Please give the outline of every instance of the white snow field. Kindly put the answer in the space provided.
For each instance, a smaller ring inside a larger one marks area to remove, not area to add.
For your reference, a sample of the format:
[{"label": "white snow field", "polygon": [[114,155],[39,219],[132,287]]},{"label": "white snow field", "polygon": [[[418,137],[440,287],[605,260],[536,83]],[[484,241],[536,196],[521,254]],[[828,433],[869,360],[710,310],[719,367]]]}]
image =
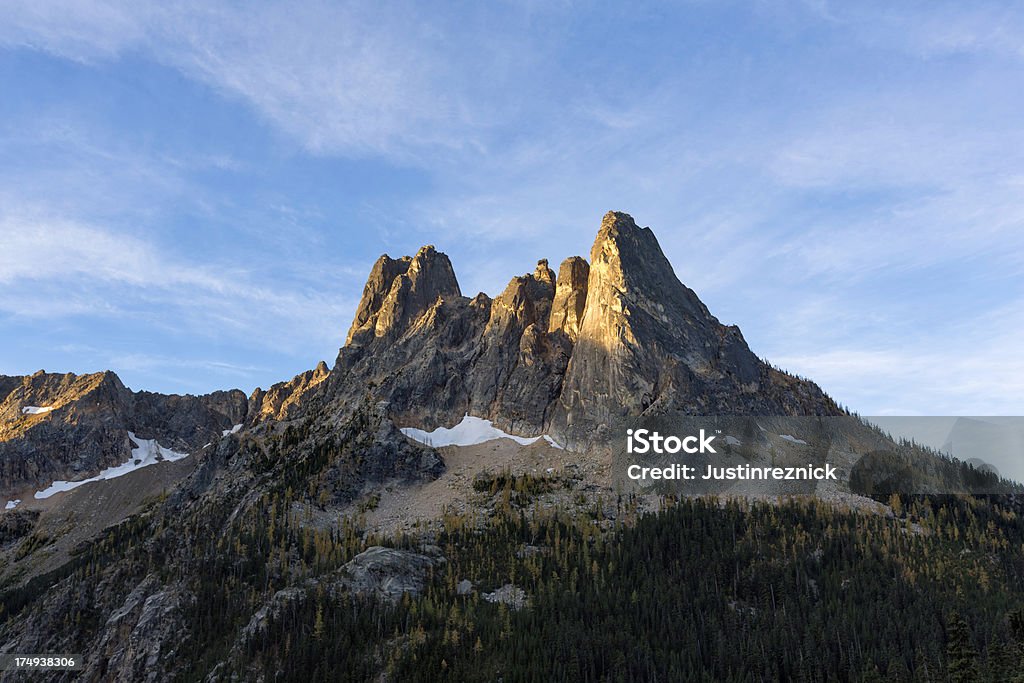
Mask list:
[{"label": "white snow field", "polygon": [[808,445],[808,442],[797,438],[791,435],[785,434],[781,434],[780,438],[797,444]]},{"label": "white snow field", "polygon": [[564,448],[548,435],[543,435],[535,437],[524,437],[513,435],[493,426],[491,421],[466,414],[460,423],[451,428],[440,427],[430,432],[411,427],[401,428],[401,432],[408,437],[416,441],[432,447],[455,446],[470,446],[501,438],[508,438],[522,445],[530,445],[542,438],[555,448],[562,449]]},{"label": "white snow field", "polygon": [[26,415],[34,415],[43,414],[54,410],[54,407],[50,406],[43,407],[31,406],[26,406],[22,408],[22,413]]},{"label": "white snow field", "polygon": [[120,477],[141,468],[156,464],[162,461],[173,461],[188,457],[188,453],[180,453],[161,446],[153,439],[149,440],[137,438],[134,433],[129,431],[128,435],[131,441],[137,445],[132,450],[131,458],[125,463],[103,470],[94,477],[77,481],[56,481],[48,487],[34,494],[34,499],[45,499],[57,493],[71,490],[87,483]]},{"label": "white snow field", "polygon": [[241,429],[243,425],[241,424],[236,424],[230,429],[226,430],[222,430],[222,437],[225,437],[231,434],[237,433]]}]

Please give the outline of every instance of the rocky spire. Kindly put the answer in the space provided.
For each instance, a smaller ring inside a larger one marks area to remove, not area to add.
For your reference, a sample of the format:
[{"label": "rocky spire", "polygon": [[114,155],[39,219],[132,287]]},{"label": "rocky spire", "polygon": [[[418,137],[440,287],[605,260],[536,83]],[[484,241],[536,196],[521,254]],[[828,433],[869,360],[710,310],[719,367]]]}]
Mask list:
[{"label": "rocky spire", "polygon": [[524,328],[532,324],[542,324],[545,330],[551,313],[551,306],[555,291],[555,275],[548,265],[547,259],[538,262],[534,273],[514,277],[500,295],[494,299],[488,331],[496,329],[504,330],[512,324],[516,329],[516,335],[521,334]]},{"label": "rocky spire", "polygon": [[[692,291],[679,281],[650,228],[640,228],[628,214],[610,211],[604,218],[592,248],[585,307],[562,392],[562,402],[568,424],[584,415],[590,420],[603,421],[622,415],[638,415],[663,397],[689,392],[696,382],[714,382],[722,377],[719,356],[724,342],[732,343],[734,338],[722,335],[723,328]],[[759,372],[757,360],[740,340],[741,348],[730,354],[730,371],[739,381],[754,382]]]},{"label": "rocky spire", "polygon": [[351,328],[346,339],[346,345],[363,343],[369,339],[401,334],[440,298],[461,296],[459,285],[447,255],[436,251],[432,244],[421,248],[414,257],[395,260],[383,254],[375,264],[368,279]]},{"label": "rocky spire", "polygon": [[550,332],[563,331],[573,343],[577,340],[586,303],[590,268],[586,260],[578,256],[573,256],[563,261],[559,269],[549,326]]},{"label": "rocky spire", "polygon": [[411,260],[410,256],[395,260],[384,254],[378,258],[370,272],[352,324],[346,339],[346,345],[352,343],[354,337],[360,333],[374,329],[377,315],[396,277],[407,273]]},{"label": "rocky spire", "polygon": [[553,290],[555,286],[555,273],[550,269],[548,259],[540,259],[537,263],[534,274],[534,278]]},{"label": "rocky spire", "polygon": [[548,339],[548,329],[556,286],[554,273],[544,258],[537,263],[534,273],[514,277],[503,292],[493,300],[490,317],[480,340],[481,354],[475,358],[471,381],[473,399],[472,408],[484,414],[493,415],[498,424],[517,433],[534,433],[543,425],[545,412],[557,395],[568,359],[569,343],[564,339]]}]

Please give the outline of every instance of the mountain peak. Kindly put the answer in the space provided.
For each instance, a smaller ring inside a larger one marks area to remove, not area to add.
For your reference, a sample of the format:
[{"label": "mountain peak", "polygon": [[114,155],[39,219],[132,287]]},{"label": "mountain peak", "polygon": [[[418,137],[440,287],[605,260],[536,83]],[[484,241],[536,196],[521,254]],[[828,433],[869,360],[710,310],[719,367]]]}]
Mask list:
[{"label": "mountain peak", "polygon": [[612,210],[607,212],[602,219],[601,230],[625,230],[640,229],[631,215],[625,212],[616,211]]},{"label": "mountain peak", "polygon": [[817,387],[774,372],[752,353],[737,330],[723,326],[678,278],[650,228],[640,227],[628,213],[611,211],[604,216],[590,253],[591,263],[578,256],[564,260],[556,277],[546,258],[538,261],[533,272],[513,277],[504,291],[493,299],[480,295],[471,300],[461,297],[448,257],[428,246],[398,261],[382,255],[370,275],[346,346],[339,355],[334,393],[341,404],[350,405],[371,386],[395,419],[425,427],[449,425],[467,413],[494,420],[495,424],[514,433],[529,434],[545,430],[572,443],[596,440],[616,422],[658,409],[692,414],[835,414],[838,408]]},{"label": "mountain peak", "polygon": [[368,278],[351,327],[346,339],[346,345],[359,344],[374,338],[400,335],[440,298],[459,297],[461,293],[451,262],[446,254],[437,251],[432,244],[420,248],[413,257],[406,256],[396,260],[384,254],[375,263]]},{"label": "mountain peak", "polygon": [[623,212],[609,211],[604,217],[590,252],[592,270],[604,263],[610,270],[609,274],[624,285],[627,275],[642,275],[647,272],[654,279],[669,278],[669,282],[676,280],[673,269],[662,251],[657,239],[650,228],[640,228],[630,215]]}]

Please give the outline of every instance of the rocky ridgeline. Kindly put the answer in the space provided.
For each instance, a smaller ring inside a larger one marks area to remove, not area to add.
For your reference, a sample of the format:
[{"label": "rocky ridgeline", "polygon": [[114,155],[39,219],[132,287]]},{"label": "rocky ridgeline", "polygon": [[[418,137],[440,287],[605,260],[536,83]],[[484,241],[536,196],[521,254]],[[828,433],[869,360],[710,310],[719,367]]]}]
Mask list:
[{"label": "rocky ridgeline", "polygon": [[[738,328],[721,324],[676,276],[650,228],[640,228],[627,213],[609,212],[604,218],[587,260],[576,255],[563,261],[557,276],[543,259],[531,273],[514,277],[499,296],[463,296],[449,257],[429,245],[399,260],[382,255],[372,268],[345,343],[332,370],[325,364],[247,397],[238,389],[200,396],[180,396],[131,391],[111,372],[86,375],[37,373],[29,377],[0,377],[0,489],[10,491],[59,479],[80,479],[127,460],[131,448],[127,431],[190,454],[220,439],[223,430],[310,418],[338,421],[366,402],[385,402],[388,416],[400,425],[429,429],[456,424],[466,413],[489,419],[504,430],[521,435],[548,434],[577,449],[600,443],[629,419],[650,413],[813,415],[840,414],[838,407],[814,384],[782,373],[761,362],[749,349]],[[42,412],[25,412],[31,408],[53,408]]]},{"label": "rocky ridgeline", "polygon": [[0,376],[0,491],[14,491],[27,486],[44,487],[56,479],[75,480],[95,475],[98,471],[128,461],[133,446],[128,437],[128,430],[145,439],[156,439],[162,446],[191,454],[216,441],[237,424],[252,425],[268,420],[288,419],[299,407],[301,398],[330,374],[323,361],[316,368],[266,390],[258,389],[249,398],[241,390],[219,391],[200,396],[162,394],[128,389],[112,371],[84,375],[39,372],[27,377]]},{"label": "rocky ridgeline", "polygon": [[0,399],[0,486],[10,491],[25,486],[45,486],[56,479],[79,479],[128,460],[132,449],[127,432],[132,430],[141,438],[154,438],[167,448],[191,452],[220,437],[222,431],[244,420],[247,408],[247,397],[240,391],[220,391],[202,396],[165,395],[127,389],[114,373],[106,372],[83,375],[46,373],[41,371],[30,376],[5,379],[0,385]]},{"label": "rocky ridgeline", "polygon": [[587,261],[577,255],[562,262],[557,277],[542,259],[533,273],[515,277],[498,297],[463,297],[448,257],[428,245],[414,256],[395,260],[384,254],[371,270],[352,327],[332,372],[331,395],[337,406],[348,404],[369,391],[388,403],[393,417],[401,423],[429,429],[454,424],[466,413],[488,418],[508,431],[528,435],[546,432],[577,446],[601,440],[608,425],[650,411],[706,414],[834,415],[841,411],[816,385],[774,370],[751,353],[738,328],[721,324],[690,289],[679,281],[650,228],[640,228],[627,213],[609,212],[604,219]]},{"label": "rocky ridgeline", "polygon": [[[653,416],[704,415],[834,415],[842,412],[815,384],[773,370],[751,353],[738,329],[721,324],[675,275],[651,231],[620,212],[606,215],[587,261],[577,255],[562,262],[557,276],[543,259],[531,273],[515,277],[498,297],[463,296],[448,257],[429,246],[398,260],[383,256],[374,265],[346,341],[333,369],[324,364],[249,397],[236,390],[197,396],[168,396],[130,390],[112,373],[0,377],[0,460],[5,488],[87,476],[129,458],[128,430],[167,447],[196,454],[195,467],[144,505],[109,488],[80,487],[44,511],[25,505],[0,514],[0,600],[8,617],[0,620],[0,641],[5,652],[82,652],[86,669],[73,678],[90,681],[220,680],[233,660],[244,670],[250,648],[266,640],[280,617],[305,601],[349,596],[395,602],[423,590],[433,571],[456,565],[428,542],[412,549],[359,546],[361,519],[391,493],[404,506],[407,483],[435,483],[447,470],[440,452],[404,437],[394,423],[430,429],[459,422],[465,413],[492,420],[505,431],[526,435],[549,434],[571,446],[586,447],[616,434],[617,421]],[[900,474],[938,481],[944,460],[882,452],[896,445],[862,425],[829,431],[829,421],[820,421],[816,443],[879,455],[871,463],[895,462]],[[582,454],[544,448],[536,457],[561,457],[566,475],[557,489],[567,505],[581,493],[586,504],[616,499],[599,474],[611,460],[598,448]],[[197,672],[183,669],[191,652],[211,646],[205,620],[236,601],[249,607],[228,629],[224,658]],[[525,610],[538,595],[511,583],[474,586],[475,575],[461,576],[452,593]],[[475,503],[468,481],[498,454],[491,451],[453,464],[448,486],[462,497],[455,510],[493,513],[492,502]],[[784,424],[760,417],[768,431],[743,433],[744,419],[731,429],[751,445],[782,446]],[[534,473],[551,462],[521,461]],[[442,504],[446,493],[423,489]],[[403,645],[390,640],[381,645],[391,651]],[[221,438],[240,423],[242,432]]]}]

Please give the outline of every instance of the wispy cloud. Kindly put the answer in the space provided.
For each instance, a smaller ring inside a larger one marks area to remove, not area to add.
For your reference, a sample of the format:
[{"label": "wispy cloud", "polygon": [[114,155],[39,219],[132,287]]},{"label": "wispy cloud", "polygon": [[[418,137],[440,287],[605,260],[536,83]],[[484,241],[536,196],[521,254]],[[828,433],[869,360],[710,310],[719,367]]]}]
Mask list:
[{"label": "wispy cloud", "polygon": [[233,263],[194,264],[178,260],[164,248],[157,247],[145,239],[39,212],[16,215],[0,213],[0,234],[4,234],[4,248],[0,252],[0,310],[23,317],[50,317],[60,315],[138,316],[140,310],[160,311],[159,319],[149,322],[195,333],[261,335],[270,330],[290,330],[274,342],[283,345],[297,332],[303,339],[336,340],[343,323],[343,317],[352,304],[331,286],[312,291],[289,289],[263,282]]},{"label": "wispy cloud", "polygon": [[1019,352],[1020,332],[1024,327],[1024,299],[1017,299],[966,317],[949,319],[942,334],[927,334],[913,328],[886,341],[876,340],[856,346],[846,343],[836,343],[831,348],[799,354],[780,354],[771,359],[785,368],[813,378],[833,395],[864,414],[891,415],[908,414],[959,415],[1021,415],[1024,411],[1024,361]]},{"label": "wispy cloud", "polygon": [[33,47],[70,59],[93,61],[114,58],[131,51],[140,51],[254,107],[263,117],[316,153],[385,154],[402,157],[435,147],[459,147],[471,142],[467,135],[483,112],[474,111],[462,93],[446,85],[465,71],[487,66],[478,59],[474,64],[462,63],[459,46],[446,40],[451,27],[439,25],[443,15],[418,4],[368,5],[330,3],[218,5],[202,2],[153,3],[82,0],[63,3],[9,2],[0,33],[0,45]]}]

